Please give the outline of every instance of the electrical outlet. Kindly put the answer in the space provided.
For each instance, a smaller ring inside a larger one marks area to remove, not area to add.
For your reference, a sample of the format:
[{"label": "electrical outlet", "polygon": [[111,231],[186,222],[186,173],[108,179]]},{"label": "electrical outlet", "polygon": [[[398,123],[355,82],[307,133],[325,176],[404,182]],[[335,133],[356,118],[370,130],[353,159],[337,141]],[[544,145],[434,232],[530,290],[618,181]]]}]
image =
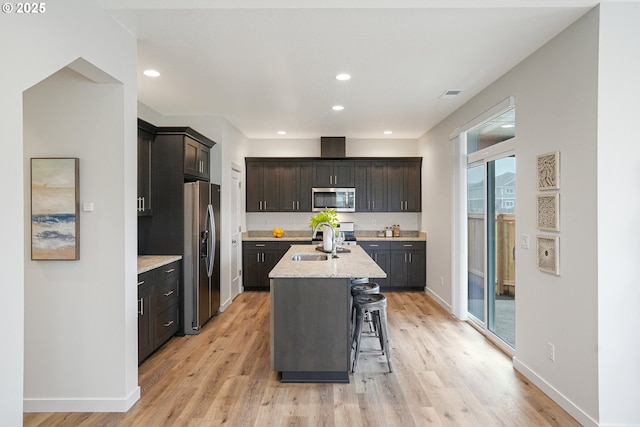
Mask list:
[{"label": "electrical outlet", "polygon": [[555,347],[553,344],[549,342],[547,345],[547,358],[552,361],[555,361]]},{"label": "electrical outlet", "polygon": [[373,221],[372,219],[372,225],[376,225],[377,223],[378,222],[374,219]]},{"label": "electrical outlet", "polygon": [[442,276],[439,278],[440,282],[440,286],[442,289],[443,285],[443,278]]}]

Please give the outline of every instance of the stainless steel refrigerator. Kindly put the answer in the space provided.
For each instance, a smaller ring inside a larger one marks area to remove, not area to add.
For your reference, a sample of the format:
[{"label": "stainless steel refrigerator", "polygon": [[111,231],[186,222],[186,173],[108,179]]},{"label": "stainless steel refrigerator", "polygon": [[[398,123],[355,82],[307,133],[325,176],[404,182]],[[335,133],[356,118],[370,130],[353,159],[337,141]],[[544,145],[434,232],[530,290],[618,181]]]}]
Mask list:
[{"label": "stainless steel refrigerator", "polygon": [[198,334],[202,326],[220,309],[220,266],[219,237],[220,189],[218,185],[203,181],[184,183],[184,251],[183,260],[184,266],[183,325],[185,334]]}]

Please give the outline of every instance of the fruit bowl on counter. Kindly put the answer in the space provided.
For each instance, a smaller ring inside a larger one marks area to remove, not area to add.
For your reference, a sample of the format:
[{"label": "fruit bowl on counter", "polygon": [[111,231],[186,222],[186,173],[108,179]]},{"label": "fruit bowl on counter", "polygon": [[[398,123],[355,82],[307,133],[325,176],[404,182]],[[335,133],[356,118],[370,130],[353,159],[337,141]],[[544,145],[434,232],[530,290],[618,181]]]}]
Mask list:
[{"label": "fruit bowl on counter", "polygon": [[274,237],[278,238],[282,238],[284,235],[284,230],[281,228],[275,227],[277,228],[274,228],[272,233]]}]

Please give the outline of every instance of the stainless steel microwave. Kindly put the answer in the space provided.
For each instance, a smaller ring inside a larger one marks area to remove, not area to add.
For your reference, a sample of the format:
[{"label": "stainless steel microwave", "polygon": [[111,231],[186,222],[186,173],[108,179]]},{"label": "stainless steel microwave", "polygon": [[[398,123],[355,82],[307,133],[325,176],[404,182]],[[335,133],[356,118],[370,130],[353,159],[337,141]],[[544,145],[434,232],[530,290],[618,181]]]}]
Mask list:
[{"label": "stainless steel microwave", "polygon": [[325,210],[327,208],[332,208],[339,212],[355,212],[355,188],[312,188],[312,210],[316,212]]}]

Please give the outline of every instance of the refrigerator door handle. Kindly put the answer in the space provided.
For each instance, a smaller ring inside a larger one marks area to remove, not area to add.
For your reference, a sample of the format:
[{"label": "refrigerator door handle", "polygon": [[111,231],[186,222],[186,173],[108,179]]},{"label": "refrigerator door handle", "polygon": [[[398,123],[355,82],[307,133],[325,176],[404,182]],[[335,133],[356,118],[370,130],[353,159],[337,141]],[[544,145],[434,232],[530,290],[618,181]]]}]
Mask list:
[{"label": "refrigerator door handle", "polygon": [[207,270],[207,274],[210,278],[213,273],[214,261],[215,257],[216,245],[216,236],[215,219],[212,206],[210,203],[207,208],[207,217],[206,221],[209,232],[208,240],[207,245],[207,257],[206,262]]}]

